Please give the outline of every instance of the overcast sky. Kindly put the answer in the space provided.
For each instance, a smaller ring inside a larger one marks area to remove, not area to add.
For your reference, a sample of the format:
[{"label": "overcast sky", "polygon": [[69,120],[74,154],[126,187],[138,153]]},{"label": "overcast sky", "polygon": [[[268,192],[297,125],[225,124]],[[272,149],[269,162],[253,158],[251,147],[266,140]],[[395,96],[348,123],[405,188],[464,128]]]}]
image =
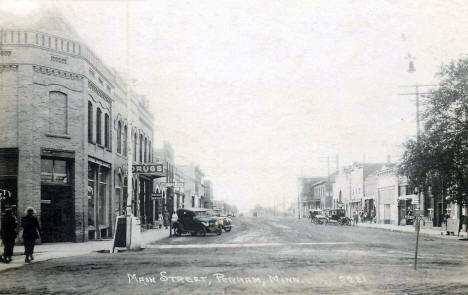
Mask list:
[{"label": "overcast sky", "polygon": [[[327,176],[327,155],[332,159],[331,170],[335,170],[334,155],[339,154],[341,166],[364,159],[369,162],[385,161],[388,154],[396,161],[404,140],[416,134],[414,97],[397,95],[403,91],[397,86],[414,83],[431,84],[440,65],[468,53],[468,4],[464,1],[239,1],[216,1],[68,1],[55,3],[79,34],[107,64],[121,71],[127,71],[127,55],[136,91],[149,97],[156,119],[156,141],[168,140],[174,146],[178,163],[197,162],[214,185],[215,198],[227,200],[245,210],[258,203],[272,205],[285,199],[287,203],[297,199],[297,176]],[[20,15],[49,6],[42,2],[0,0],[2,10]],[[415,57],[416,74],[408,75],[408,51]]]}]

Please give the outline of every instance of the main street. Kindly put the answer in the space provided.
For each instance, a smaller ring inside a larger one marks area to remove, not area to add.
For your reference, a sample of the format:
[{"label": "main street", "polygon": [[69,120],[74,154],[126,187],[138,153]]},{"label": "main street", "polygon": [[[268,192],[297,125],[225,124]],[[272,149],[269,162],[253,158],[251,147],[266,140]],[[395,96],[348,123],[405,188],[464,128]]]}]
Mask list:
[{"label": "main street", "polygon": [[415,235],[411,233],[401,233],[351,226],[314,225],[304,220],[279,217],[235,217],[233,230],[220,236],[212,235],[201,237],[184,236],[164,239],[138,252],[125,252],[116,254],[98,253],[35,263],[0,273],[0,294],[22,294],[26,293],[41,294],[77,294],[81,293],[104,294],[261,294],[269,293],[332,294],[352,293],[357,294],[466,294],[468,290],[468,242],[421,236],[418,270],[413,270]]}]

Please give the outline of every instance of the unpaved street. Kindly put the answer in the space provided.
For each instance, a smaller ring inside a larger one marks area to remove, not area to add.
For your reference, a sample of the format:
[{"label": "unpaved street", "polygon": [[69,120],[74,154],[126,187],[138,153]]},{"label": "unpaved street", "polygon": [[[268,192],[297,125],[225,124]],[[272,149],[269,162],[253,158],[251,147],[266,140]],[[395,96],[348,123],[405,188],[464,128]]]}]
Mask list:
[{"label": "unpaved street", "polygon": [[401,233],[356,227],[328,226],[310,224],[305,220],[275,217],[236,217],[232,232],[224,233],[220,236],[167,238],[140,251],[115,254],[104,254],[100,253],[36,263],[17,269],[0,273],[0,294],[21,294],[25,293],[38,294],[188,294],[275,294],[279,293],[302,294],[439,294],[443,293],[464,294],[468,293],[468,243],[463,241],[421,237],[420,258],[418,271],[413,270],[415,235],[411,233]]}]

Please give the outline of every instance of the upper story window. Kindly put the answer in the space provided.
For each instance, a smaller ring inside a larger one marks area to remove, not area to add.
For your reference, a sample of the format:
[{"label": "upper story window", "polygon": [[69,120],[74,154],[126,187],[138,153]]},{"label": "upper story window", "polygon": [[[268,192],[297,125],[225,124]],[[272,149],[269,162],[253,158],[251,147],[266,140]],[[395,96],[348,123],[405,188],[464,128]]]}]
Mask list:
[{"label": "upper story window", "polygon": [[104,131],[105,129],[104,136],[105,136],[104,140],[105,144],[104,144],[106,148],[110,148],[110,119],[108,114],[106,113],[104,117]]},{"label": "upper story window", "polygon": [[100,108],[97,109],[96,120],[96,143],[101,144],[102,144],[101,137],[101,130],[102,112]]},{"label": "upper story window", "polygon": [[133,159],[136,163],[137,159],[137,142],[138,138],[136,133],[135,131],[134,138],[134,144],[133,155]]},{"label": "upper story window", "polygon": [[55,134],[67,134],[67,94],[57,91],[51,91],[49,94],[49,132]]},{"label": "upper story window", "polygon": [[151,140],[149,140],[148,146],[149,152],[148,161],[151,162],[152,162],[152,147]]},{"label": "upper story window", "polygon": [[143,135],[140,135],[140,147],[139,156],[140,154],[139,161],[142,162],[143,162]]},{"label": "upper story window", "polygon": [[121,154],[122,152],[122,128],[120,120],[118,123],[117,130],[117,153]]},{"label": "upper story window", "polygon": [[93,106],[91,102],[89,100],[88,103],[88,141],[92,143],[93,141]]},{"label": "upper story window", "polygon": [[144,162],[148,162],[148,158],[147,155],[148,151],[147,144],[147,138],[145,138],[144,145]]},{"label": "upper story window", "polygon": [[127,156],[127,134],[128,130],[126,125],[124,128],[123,135],[123,155],[126,156]]}]

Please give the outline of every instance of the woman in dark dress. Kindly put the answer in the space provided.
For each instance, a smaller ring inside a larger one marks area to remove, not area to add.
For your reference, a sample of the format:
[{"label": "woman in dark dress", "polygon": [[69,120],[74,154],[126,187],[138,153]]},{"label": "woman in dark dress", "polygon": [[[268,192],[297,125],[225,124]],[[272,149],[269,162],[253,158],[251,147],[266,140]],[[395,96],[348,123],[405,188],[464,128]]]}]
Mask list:
[{"label": "woman in dark dress", "polygon": [[28,207],[26,211],[28,214],[21,219],[21,224],[23,228],[23,237],[26,257],[24,261],[28,263],[34,260],[33,254],[34,250],[35,242],[40,236],[40,228],[38,220],[34,215],[35,211],[33,207]]},{"label": "woman in dark dress", "polygon": [[13,254],[13,250],[17,233],[16,231],[17,227],[17,221],[11,209],[6,209],[4,217],[2,221],[2,228],[0,233],[4,245],[4,249],[3,260],[6,263],[10,263],[12,259]]}]

